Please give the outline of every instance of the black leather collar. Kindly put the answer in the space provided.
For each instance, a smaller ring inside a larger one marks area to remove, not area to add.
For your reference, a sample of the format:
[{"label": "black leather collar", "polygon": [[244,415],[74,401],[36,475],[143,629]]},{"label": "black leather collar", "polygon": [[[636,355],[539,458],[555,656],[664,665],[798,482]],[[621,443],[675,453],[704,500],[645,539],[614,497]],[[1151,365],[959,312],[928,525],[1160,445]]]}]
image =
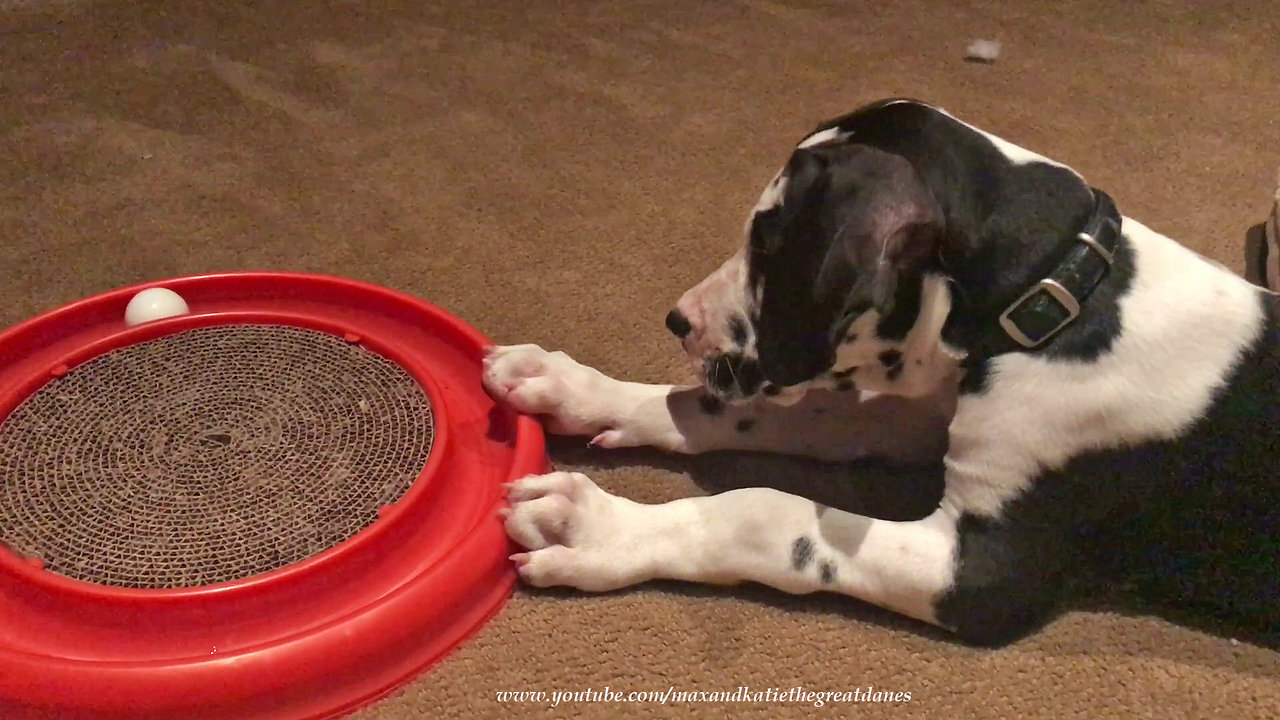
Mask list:
[{"label": "black leather collar", "polygon": [[1009,352],[1031,352],[1042,349],[1060,332],[1072,323],[1080,313],[1080,307],[1109,272],[1120,237],[1121,216],[1112,199],[1103,191],[1091,187],[1095,200],[1093,212],[1083,228],[1074,239],[1075,246],[1070,249],[1056,268],[1008,306],[1000,316],[996,327],[986,333],[984,340],[971,354],[971,360]]}]

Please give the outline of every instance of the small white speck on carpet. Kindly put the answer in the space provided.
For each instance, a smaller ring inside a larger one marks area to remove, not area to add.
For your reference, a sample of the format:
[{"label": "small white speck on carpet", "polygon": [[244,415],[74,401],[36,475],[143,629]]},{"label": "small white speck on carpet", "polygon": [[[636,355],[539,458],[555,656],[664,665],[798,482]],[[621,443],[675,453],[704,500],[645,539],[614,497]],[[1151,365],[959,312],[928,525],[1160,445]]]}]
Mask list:
[{"label": "small white speck on carpet", "polygon": [[971,42],[966,49],[965,59],[974,62],[980,62],[989,64],[993,63],[998,59],[1001,48],[1001,42],[994,40],[979,39]]}]

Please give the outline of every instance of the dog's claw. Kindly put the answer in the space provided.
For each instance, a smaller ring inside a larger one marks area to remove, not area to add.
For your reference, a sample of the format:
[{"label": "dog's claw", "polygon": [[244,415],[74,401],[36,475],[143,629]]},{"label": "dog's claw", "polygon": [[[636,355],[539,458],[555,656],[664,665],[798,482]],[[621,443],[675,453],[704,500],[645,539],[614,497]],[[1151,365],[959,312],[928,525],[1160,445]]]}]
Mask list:
[{"label": "dog's claw", "polygon": [[604,430],[595,436],[587,445],[592,448],[602,448],[606,449],[620,446],[621,435],[619,431],[612,428]]}]

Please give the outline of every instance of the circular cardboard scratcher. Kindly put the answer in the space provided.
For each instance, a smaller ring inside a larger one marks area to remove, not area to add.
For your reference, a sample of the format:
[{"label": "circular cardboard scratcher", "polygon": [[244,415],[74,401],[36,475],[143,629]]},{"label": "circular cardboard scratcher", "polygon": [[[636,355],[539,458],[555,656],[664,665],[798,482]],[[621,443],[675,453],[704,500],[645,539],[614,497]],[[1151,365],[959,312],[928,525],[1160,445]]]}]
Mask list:
[{"label": "circular cardboard scratcher", "polygon": [[111,351],[50,382],[20,405],[0,427],[0,479],[0,536],[15,552],[43,559],[45,569],[78,580],[130,588],[182,588],[225,582],[267,572],[309,558],[351,537],[377,520],[379,509],[400,499],[424,468],[433,438],[431,405],[420,385],[399,366],[339,337],[308,329],[274,325],[233,325],[193,329]]},{"label": "circular cardboard scratcher", "polygon": [[[464,322],[418,298],[365,283],[330,276],[259,272],[193,276],[123,288],[72,303],[0,332],[0,718],[7,720],[317,720],[338,717],[391,691],[446,655],[502,607],[516,583],[510,544],[497,511],[505,505],[504,483],[548,469],[542,432],[536,421],[493,403],[479,381],[488,340]],[[184,298],[190,313],[127,326],[124,309],[138,291],[164,286]]]}]

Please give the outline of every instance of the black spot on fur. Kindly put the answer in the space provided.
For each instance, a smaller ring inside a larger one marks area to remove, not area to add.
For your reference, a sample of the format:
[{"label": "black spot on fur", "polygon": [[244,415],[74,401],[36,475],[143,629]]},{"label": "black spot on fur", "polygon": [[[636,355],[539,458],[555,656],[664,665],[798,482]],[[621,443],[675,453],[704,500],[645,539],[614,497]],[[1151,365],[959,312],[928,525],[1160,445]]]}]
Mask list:
[{"label": "black spot on fur", "polygon": [[779,387],[770,383],[765,383],[760,390],[765,396],[776,396],[780,394],[781,390]]},{"label": "black spot on fur", "polygon": [[879,362],[886,367],[890,367],[901,362],[902,355],[900,351],[895,349],[890,349],[880,353],[878,357]]},{"label": "black spot on fur", "polygon": [[808,537],[800,536],[794,542],[792,548],[792,566],[794,570],[801,571],[805,569],[813,559],[814,551],[814,544]]},{"label": "black spot on fur", "polygon": [[858,333],[849,333],[846,337],[843,342],[846,344],[851,344],[857,341],[858,337]]},{"label": "black spot on fur", "polygon": [[837,379],[847,378],[851,376],[857,369],[856,365],[855,367],[850,367],[843,370],[833,372],[832,376]]},{"label": "black spot on fur", "polygon": [[819,568],[821,581],[824,585],[828,585],[835,581],[836,574],[836,568],[834,564],[828,561],[822,561]]},{"label": "black spot on fur", "polygon": [[846,379],[841,379],[836,383],[835,387],[836,391],[845,392],[855,389],[856,385],[852,380]]},{"label": "black spot on fur", "polygon": [[751,418],[745,418],[737,421],[735,428],[740,433],[745,433],[751,430],[756,425],[756,420]]},{"label": "black spot on fur", "polygon": [[734,316],[730,322],[730,331],[734,344],[739,347],[744,347],[747,343],[747,327],[746,322],[741,316]]},{"label": "black spot on fur", "polygon": [[895,381],[902,373],[904,369],[903,364],[899,362],[891,367],[886,372],[886,378],[890,381]]},{"label": "black spot on fur", "polygon": [[922,284],[918,282],[909,282],[901,285],[895,296],[894,308],[890,313],[879,320],[876,331],[877,336],[883,340],[896,341],[902,341],[914,325],[919,314]]},{"label": "black spot on fur", "polygon": [[701,410],[708,415],[720,415],[724,409],[724,402],[713,396],[706,394],[702,394],[698,400]]}]

